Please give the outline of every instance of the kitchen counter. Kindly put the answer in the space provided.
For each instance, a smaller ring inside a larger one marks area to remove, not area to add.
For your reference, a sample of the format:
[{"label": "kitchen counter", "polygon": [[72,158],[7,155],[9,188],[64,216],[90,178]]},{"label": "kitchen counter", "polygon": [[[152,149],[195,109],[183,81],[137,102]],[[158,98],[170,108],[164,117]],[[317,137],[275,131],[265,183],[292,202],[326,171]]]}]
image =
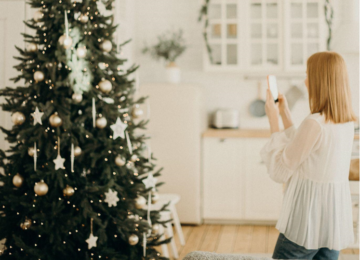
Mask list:
[{"label": "kitchen counter", "polygon": [[[212,129],[210,128],[203,132],[202,136],[205,137],[226,138],[268,138],[272,135],[271,134],[269,129]],[[356,134],[354,139],[359,140],[359,134]]]}]

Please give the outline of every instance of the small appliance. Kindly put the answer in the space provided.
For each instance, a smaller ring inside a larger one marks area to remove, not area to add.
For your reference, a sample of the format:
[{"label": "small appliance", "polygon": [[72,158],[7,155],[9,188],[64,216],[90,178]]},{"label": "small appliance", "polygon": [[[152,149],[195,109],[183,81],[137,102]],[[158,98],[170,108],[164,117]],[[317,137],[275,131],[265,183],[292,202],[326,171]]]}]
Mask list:
[{"label": "small appliance", "polygon": [[224,128],[235,129],[239,128],[239,111],[235,109],[219,109],[214,113],[212,125],[215,128],[223,129]]}]

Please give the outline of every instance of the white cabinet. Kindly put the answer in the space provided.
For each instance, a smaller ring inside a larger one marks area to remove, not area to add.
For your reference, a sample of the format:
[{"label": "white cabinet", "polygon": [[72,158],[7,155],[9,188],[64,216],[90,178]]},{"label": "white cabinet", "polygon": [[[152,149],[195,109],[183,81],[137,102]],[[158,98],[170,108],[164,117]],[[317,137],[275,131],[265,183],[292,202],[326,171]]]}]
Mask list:
[{"label": "white cabinet", "polygon": [[266,138],[215,138],[205,137],[203,140],[203,217],[205,221],[226,221],[226,220],[251,222],[252,221],[276,221],[279,216],[282,203],[283,193],[282,185],[271,180],[267,173],[265,165],[261,162],[260,151],[268,139]]},{"label": "white cabinet", "polygon": [[208,71],[241,71],[245,73],[293,73],[305,73],[307,58],[315,52],[326,50],[327,28],[324,13],[324,0],[212,0],[209,5],[208,12],[208,26],[205,32],[211,53],[204,52],[204,68]]}]

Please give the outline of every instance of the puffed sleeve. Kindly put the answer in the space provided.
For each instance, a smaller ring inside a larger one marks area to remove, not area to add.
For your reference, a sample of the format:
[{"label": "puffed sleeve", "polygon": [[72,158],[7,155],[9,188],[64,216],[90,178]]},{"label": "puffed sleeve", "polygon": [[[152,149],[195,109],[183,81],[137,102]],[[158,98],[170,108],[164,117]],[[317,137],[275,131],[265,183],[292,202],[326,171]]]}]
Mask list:
[{"label": "puffed sleeve", "polygon": [[319,122],[311,118],[307,118],[302,123],[297,130],[294,126],[293,126],[281,132],[276,132],[272,134],[268,143],[264,146],[260,152],[260,154],[267,168],[270,178],[279,183],[286,183],[295,171],[316,148],[322,132],[322,128]]}]

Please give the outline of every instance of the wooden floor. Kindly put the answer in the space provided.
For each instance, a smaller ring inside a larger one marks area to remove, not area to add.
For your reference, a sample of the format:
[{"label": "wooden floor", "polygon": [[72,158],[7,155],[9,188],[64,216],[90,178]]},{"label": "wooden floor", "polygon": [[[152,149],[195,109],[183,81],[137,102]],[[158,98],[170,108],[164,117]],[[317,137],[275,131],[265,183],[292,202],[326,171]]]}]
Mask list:
[{"label": "wooden floor", "polygon": [[[175,230],[174,238],[179,252],[179,259],[182,259],[187,253],[198,250],[205,251],[223,253],[238,253],[261,254],[270,254],[270,258],[275,246],[279,233],[279,231],[273,226],[245,225],[210,225],[193,226],[185,225],[182,227],[186,242],[185,246],[181,246]],[[341,255],[346,254],[359,255],[359,249],[346,249],[341,251]],[[171,251],[169,246],[169,252],[171,256]],[[161,252],[160,247],[159,250]]]}]

